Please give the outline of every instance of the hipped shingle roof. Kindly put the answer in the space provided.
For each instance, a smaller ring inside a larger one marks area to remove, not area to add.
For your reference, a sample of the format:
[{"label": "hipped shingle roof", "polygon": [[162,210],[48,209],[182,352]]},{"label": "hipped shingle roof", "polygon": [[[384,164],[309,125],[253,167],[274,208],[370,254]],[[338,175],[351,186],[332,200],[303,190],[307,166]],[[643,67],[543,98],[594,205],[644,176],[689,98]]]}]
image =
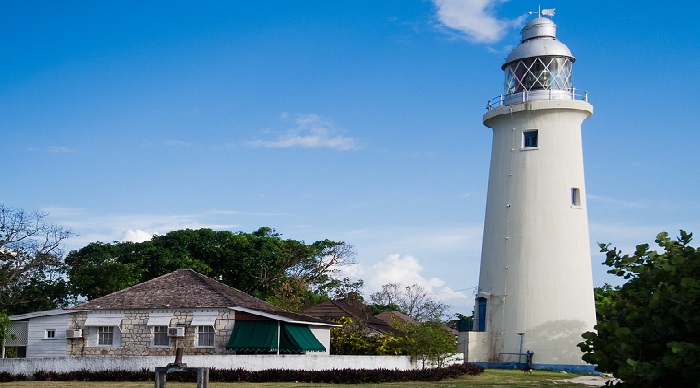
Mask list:
[{"label": "hipped shingle roof", "polygon": [[366,326],[381,333],[387,333],[395,331],[389,324],[364,311],[361,309],[341,300],[328,300],[305,309],[303,313],[310,316],[329,320],[338,320],[343,317],[351,318],[356,321],[360,321],[365,322]]},{"label": "hipped shingle roof", "polygon": [[242,307],[299,321],[318,323],[328,323],[328,322],[305,315],[290,312],[270,304],[262,300],[189,269],[181,269],[102,297],[88,301],[67,309],[84,310],[116,310],[149,309],[182,309]]}]

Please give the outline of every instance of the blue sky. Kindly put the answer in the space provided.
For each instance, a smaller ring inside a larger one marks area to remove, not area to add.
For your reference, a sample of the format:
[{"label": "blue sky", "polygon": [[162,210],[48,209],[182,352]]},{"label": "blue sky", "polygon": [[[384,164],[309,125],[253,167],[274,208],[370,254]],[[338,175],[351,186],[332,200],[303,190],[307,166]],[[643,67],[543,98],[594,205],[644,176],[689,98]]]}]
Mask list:
[{"label": "blue sky", "polygon": [[[388,282],[418,283],[459,312],[470,313],[477,282],[492,132],[481,124],[487,100],[503,92],[502,62],[518,42],[527,11],[537,10],[538,2],[517,0],[353,1],[29,1],[0,1],[0,128],[4,173],[0,186],[0,200],[5,206],[49,212],[51,221],[72,228],[78,235],[67,243],[73,250],[93,241],[138,240],[177,229],[202,227],[249,232],[261,226],[273,227],[285,237],[309,242],[328,238],[353,244],[358,252],[352,274],[365,280],[367,295]],[[689,10],[663,14],[658,6],[597,1],[576,2],[552,0],[541,7],[555,8],[558,37],[575,55],[574,86],[588,92],[595,111],[583,130],[594,284],[617,281],[606,273],[595,242],[608,242],[630,252],[636,243],[652,242],[657,232],[700,231],[697,93],[700,82],[694,71],[700,61],[700,28]]]}]

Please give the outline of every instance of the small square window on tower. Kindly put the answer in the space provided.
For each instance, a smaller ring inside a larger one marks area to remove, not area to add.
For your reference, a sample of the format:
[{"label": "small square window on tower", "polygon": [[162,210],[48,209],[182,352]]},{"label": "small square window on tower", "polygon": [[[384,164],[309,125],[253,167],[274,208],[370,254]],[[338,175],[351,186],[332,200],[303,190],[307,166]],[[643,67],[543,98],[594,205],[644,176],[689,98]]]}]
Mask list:
[{"label": "small square window on tower", "polygon": [[537,148],[538,146],[538,130],[528,130],[523,132],[523,148]]},{"label": "small square window on tower", "polygon": [[581,207],[581,204],[580,192],[579,188],[572,188],[571,191],[571,206]]}]

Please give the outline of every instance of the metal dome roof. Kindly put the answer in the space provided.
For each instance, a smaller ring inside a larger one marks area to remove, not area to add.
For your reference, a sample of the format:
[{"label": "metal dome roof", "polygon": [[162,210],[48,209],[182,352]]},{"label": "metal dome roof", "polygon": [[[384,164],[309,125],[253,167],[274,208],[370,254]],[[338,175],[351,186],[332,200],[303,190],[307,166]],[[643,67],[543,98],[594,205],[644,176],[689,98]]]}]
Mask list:
[{"label": "metal dome roof", "polygon": [[543,56],[569,57],[573,63],[575,60],[568,47],[556,39],[556,26],[549,18],[539,17],[527,23],[521,32],[523,38],[522,43],[513,50],[507,58],[501,69],[504,69],[509,64],[520,59]]}]

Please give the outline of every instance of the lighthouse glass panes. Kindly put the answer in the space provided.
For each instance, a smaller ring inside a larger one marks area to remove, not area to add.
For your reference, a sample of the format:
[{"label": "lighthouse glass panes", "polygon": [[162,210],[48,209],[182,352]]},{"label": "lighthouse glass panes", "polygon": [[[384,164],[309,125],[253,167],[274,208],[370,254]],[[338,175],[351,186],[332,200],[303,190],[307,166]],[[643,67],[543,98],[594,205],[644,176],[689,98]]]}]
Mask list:
[{"label": "lighthouse glass panes", "polygon": [[571,59],[566,57],[540,56],[541,57],[525,58],[508,64],[505,69],[505,89],[506,94],[513,94],[533,90],[571,90],[572,86],[572,64]]}]

